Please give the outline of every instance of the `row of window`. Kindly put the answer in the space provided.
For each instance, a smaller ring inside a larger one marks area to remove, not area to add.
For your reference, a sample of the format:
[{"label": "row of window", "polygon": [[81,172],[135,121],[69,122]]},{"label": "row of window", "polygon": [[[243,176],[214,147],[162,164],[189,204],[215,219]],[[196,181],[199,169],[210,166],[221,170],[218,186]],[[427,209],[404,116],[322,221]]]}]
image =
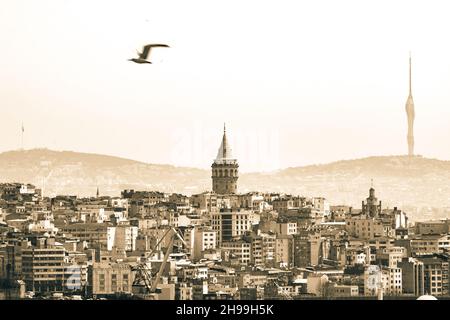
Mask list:
[{"label": "row of window", "polygon": [[[98,276],[99,276],[99,280],[101,281],[105,281],[105,274],[101,273],[99,273]],[[129,275],[127,274],[123,274],[122,277],[123,281],[128,281],[129,277]],[[117,274],[111,274],[111,281],[115,281],[117,278]]]},{"label": "row of window", "polygon": [[223,177],[228,177],[228,174],[230,174],[230,176],[237,176],[238,174],[238,170],[236,169],[217,169],[212,171],[214,176]]}]

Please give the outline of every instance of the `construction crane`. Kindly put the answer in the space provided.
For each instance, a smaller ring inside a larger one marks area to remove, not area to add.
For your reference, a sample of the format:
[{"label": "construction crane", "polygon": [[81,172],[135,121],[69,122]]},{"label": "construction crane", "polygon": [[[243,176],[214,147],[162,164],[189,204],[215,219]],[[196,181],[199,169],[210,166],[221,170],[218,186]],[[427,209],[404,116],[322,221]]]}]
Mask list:
[{"label": "construction crane", "polygon": [[[135,278],[133,283],[133,287],[140,289],[143,287],[144,291],[140,290],[137,292],[137,296],[143,295],[143,299],[153,297],[156,292],[157,286],[163,273],[170,254],[172,253],[175,239],[178,238],[183,244],[186,248],[187,244],[179,233],[174,227],[170,227],[159,240],[149,253],[144,258],[145,262],[141,262],[132,269],[136,272]],[[158,272],[153,280],[151,272],[147,263],[148,258],[155,252],[165,238],[169,237],[169,243],[162,262]]]}]

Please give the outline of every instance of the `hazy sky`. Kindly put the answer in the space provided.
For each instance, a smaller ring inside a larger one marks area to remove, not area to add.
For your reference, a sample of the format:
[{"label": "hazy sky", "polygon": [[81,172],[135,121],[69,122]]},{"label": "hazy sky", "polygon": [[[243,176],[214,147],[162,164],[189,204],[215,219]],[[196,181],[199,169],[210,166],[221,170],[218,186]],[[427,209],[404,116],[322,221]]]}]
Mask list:
[{"label": "hazy sky", "polygon": [[[450,27],[448,1],[210,1],[165,1],[2,0],[0,12],[0,151],[15,149],[21,146],[20,129],[22,120],[25,126],[25,148],[46,147],[52,149],[91,152],[120,156],[153,163],[161,163],[208,168],[216,155],[225,121],[234,153],[239,160],[242,171],[271,170],[284,167],[317,163],[375,155],[403,154],[407,152],[405,104],[408,92],[408,54],[411,49],[413,58],[413,92],[416,114],[415,128],[416,154],[450,160],[450,45],[448,39]],[[153,65],[138,65],[128,61],[144,43],[166,42],[171,48],[157,48],[152,53]]]}]

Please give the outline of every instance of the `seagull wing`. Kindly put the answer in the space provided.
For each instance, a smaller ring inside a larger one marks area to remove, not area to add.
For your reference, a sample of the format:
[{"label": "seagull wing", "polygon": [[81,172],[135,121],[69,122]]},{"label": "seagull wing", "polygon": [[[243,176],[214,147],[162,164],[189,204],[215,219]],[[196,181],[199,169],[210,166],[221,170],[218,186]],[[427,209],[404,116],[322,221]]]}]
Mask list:
[{"label": "seagull wing", "polygon": [[147,59],[150,53],[151,49],[151,48],[156,47],[169,47],[168,45],[164,44],[148,44],[143,47],[143,51],[140,55],[140,58],[143,59]]},{"label": "seagull wing", "polygon": [[143,47],[143,50],[141,54],[140,52],[139,58],[142,59],[147,59],[148,55],[149,56],[152,46],[151,45],[147,45]]},{"label": "seagull wing", "polygon": [[156,47],[169,47],[169,45],[163,44],[151,44],[147,46]]}]

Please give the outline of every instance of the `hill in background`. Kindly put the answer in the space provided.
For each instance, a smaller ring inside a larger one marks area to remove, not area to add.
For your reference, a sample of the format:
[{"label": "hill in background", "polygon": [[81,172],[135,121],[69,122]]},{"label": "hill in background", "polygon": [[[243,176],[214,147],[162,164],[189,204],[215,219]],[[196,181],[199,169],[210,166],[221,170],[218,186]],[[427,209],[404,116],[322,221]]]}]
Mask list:
[{"label": "hill in background", "polygon": [[[330,200],[331,204],[347,204],[359,208],[363,199],[367,197],[372,178],[378,199],[383,200],[383,207],[432,207],[441,208],[450,207],[450,162],[420,157],[394,156],[378,156],[360,159],[340,161],[327,164],[290,168],[268,173],[249,173],[241,174],[238,183],[239,192],[256,191],[266,191],[281,192],[309,196],[322,196]],[[154,164],[150,164],[112,156],[64,151],[53,151],[45,149],[28,150],[4,152],[0,154],[0,182],[18,182],[31,183],[44,190],[44,195],[69,194],[83,196],[93,196],[98,186],[102,195],[118,196],[123,189],[156,190],[189,194],[211,190],[210,170]]]}]

